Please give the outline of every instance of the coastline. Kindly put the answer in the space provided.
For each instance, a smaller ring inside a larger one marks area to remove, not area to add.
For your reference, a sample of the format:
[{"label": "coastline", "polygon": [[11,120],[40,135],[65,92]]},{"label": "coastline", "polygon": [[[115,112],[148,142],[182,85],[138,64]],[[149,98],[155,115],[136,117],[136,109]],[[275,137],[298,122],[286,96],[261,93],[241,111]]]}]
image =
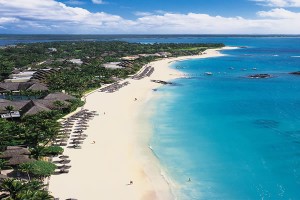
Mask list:
[{"label": "coastline", "polygon": [[[53,175],[50,179],[49,189],[55,197],[60,199],[75,198],[80,200],[97,198],[99,199],[164,200],[175,199],[170,188],[177,187],[175,183],[167,177],[162,175],[161,167],[158,160],[153,153],[148,144],[152,134],[152,130],[149,121],[150,116],[153,115],[155,108],[147,109],[147,104],[155,95],[154,89],[162,85],[149,81],[153,79],[167,81],[178,78],[183,77],[180,71],[172,69],[169,66],[174,62],[183,60],[223,56],[218,50],[235,49],[230,47],[226,47],[221,49],[210,49],[201,55],[172,58],[167,58],[149,63],[148,66],[154,67],[154,71],[151,76],[139,80],[127,79],[121,82],[129,81],[128,85],[118,91],[113,93],[93,92],[86,96],[86,104],[83,108],[96,111],[100,114],[89,122],[89,127],[85,132],[88,136],[87,140],[83,143],[82,149],[70,149],[66,148],[64,153],[70,157],[72,167],[68,174],[62,174],[57,176]],[[132,185],[127,184],[132,180]],[[97,143],[92,144],[93,140]]]}]

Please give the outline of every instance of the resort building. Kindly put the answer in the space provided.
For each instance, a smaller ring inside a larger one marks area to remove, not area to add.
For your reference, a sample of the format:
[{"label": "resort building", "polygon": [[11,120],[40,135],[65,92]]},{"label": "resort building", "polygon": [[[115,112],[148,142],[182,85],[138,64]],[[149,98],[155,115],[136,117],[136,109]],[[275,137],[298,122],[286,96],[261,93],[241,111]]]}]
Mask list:
[{"label": "resort building", "polygon": [[23,71],[25,72],[21,72],[15,73],[9,76],[9,79],[3,80],[6,82],[28,82],[32,77],[35,72],[36,74],[36,71]]},{"label": "resort building", "polygon": [[4,82],[10,83],[11,82],[16,83],[27,82],[33,80],[37,80],[41,82],[43,82],[47,75],[49,75],[55,73],[59,71],[59,68],[55,69],[50,68],[48,69],[40,69],[36,71],[23,71],[15,70],[13,74],[9,76],[9,79],[5,79]]},{"label": "resort building", "polygon": [[48,91],[48,87],[45,84],[32,82],[7,82],[3,83],[0,83],[0,94],[11,93],[18,93],[21,91]]},{"label": "resort building", "polygon": [[[42,99],[29,100],[11,101],[3,99],[0,99],[0,117],[3,118],[18,118],[24,115],[31,115],[36,114],[43,111],[49,111],[64,108],[70,105],[70,100],[77,99],[74,97],[63,93],[57,92],[58,93],[53,93],[49,94]],[[60,106],[56,104],[56,102],[60,102]],[[7,108],[9,108],[10,106],[11,110]]]},{"label": "resort building", "polygon": [[29,158],[30,152],[28,149],[29,148],[26,148],[18,146],[7,146],[6,150],[0,155],[0,159],[4,159],[7,160],[7,165],[13,167],[17,166],[23,163],[34,161],[36,159]]},{"label": "resort building", "polygon": [[81,65],[83,64],[83,61],[80,60],[82,59],[71,59],[68,61],[74,64]]},{"label": "resort building", "polygon": [[103,67],[107,68],[114,69],[122,68],[121,64],[120,66],[121,62],[109,62],[111,63],[107,63],[103,64]]},{"label": "resort building", "polygon": [[133,55],[135,56],[130,56],[122,57],[121,60],[124,61],[133,61],[139,58],[139,56],[137,55]]}]

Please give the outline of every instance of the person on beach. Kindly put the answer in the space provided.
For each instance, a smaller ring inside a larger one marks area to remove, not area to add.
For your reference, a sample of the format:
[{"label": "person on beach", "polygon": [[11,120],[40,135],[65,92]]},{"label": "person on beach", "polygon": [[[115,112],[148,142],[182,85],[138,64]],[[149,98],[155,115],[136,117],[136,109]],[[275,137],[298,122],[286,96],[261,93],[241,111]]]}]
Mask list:
[{"label": "person on beach", "polygon": [[133,183],[133,181],[131,179],[129,185],[132,185]]},{"label": "person on beach", "polygon": [[95,141],[93,141],[92,144],[95,144]]},{"label": "person on beach", "polygon": [[134,101],[137,101],[137,98],[135,98]]}]

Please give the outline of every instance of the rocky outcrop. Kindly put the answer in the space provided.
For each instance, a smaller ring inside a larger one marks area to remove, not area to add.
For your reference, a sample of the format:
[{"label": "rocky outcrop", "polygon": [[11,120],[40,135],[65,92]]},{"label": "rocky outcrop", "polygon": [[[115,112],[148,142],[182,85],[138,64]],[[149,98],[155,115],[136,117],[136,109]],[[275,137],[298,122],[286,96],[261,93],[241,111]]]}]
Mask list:
[{"label": "rocky outcrop", "polygon": [[297,72],[291,72],[288,74],[296,75],[300,75],[300,71],[295,71]]},{"label": "rocky outcrop", "polygon": [[153,82],[165,85],[172,85],[173,83],[172,82],[168,82],[160,80],[150,80]]},{"label": "rocky outcrop", "polygon": [[269,74],[256,74],[252,75],[249,75],[248,78],[269,78],[273,77]]}]

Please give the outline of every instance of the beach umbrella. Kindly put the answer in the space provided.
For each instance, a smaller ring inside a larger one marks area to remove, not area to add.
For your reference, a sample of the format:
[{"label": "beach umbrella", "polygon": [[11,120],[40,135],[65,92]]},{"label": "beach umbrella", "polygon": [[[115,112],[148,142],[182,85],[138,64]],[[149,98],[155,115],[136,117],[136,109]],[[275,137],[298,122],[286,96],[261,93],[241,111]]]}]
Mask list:
[{"label": "beach umbrella", "polygon": [[67,164],[71,162],[71,160],[62,160],[58,162],[61,164]]},{"label": "beach umbrella", "polygon": [[81,141],[82,141],[86,139],[86,137],[79,136],[71,139],[73,139],[73,141],[78,141],[76,140]]},{"label": "beach umbrella", "polygon": [[59,169],[68,169],[72,167],[69,165],[64,165],[66,164],[58,166],[56,167]]},{"label": "beach umbrella", "polygon": [[62,169],[58,171],[60,172],[58,173],[68,173],[70,171],[66,169]]},{"label": "beach umbrella", "polygon": [[72,135],[72,137],[79,137],[83,135],[81,134],[76,134]]},{"label": "beach umbrella", "polygon": [[70,166],[64,165],[60,167],[59,168],[60,171],[64,171],[70,169]]},{"label": "beach umbrella", "polygon": [[80,141],[76,140],[77,141],[70,142],[70,144],[78,144],[76,145],[81,144],[84,142]]},{"label": "beach umbrella", "polygon": [[61,159],[66,159],[70,157],[66,155],[62,155],[58,157]]}]

